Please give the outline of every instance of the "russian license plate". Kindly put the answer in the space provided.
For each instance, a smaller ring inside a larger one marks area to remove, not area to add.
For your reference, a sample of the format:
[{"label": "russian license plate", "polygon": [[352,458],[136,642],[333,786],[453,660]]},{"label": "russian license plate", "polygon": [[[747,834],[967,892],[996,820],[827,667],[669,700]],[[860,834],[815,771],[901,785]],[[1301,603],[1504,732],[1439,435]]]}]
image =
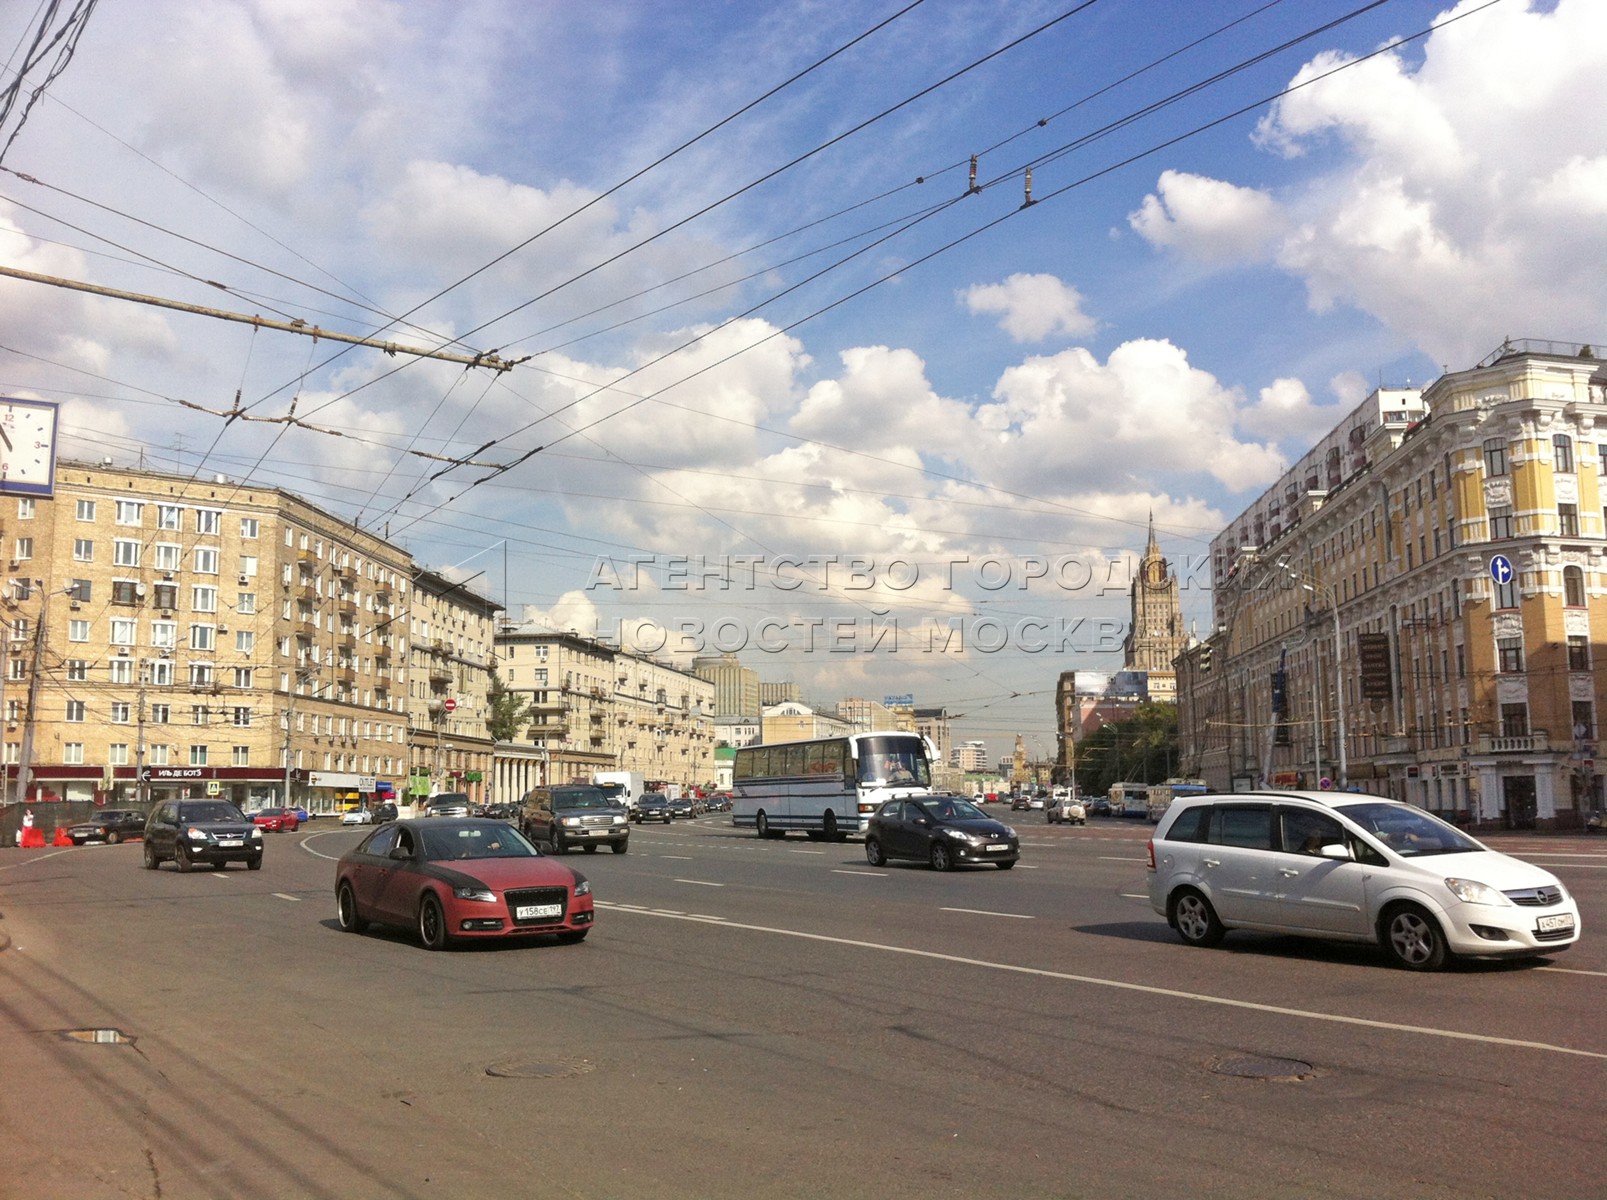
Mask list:
[{"label": "russian license plate", "polygon": [[986,852],[1007,852],[1010,847],[1006,844],[990,844],[986,846]]},{"label": "russian license plate", "polygon": [[515,910],[515,919],[526,920],[548,917],[559,917],[562,913],[564,907],[560,904],[543,904],[541,905],[531,905],[517,906]]},{"label": "russian license plate", "polygon": [[1571,930],[1574,926],[1574,917],[1570,913],[1538,917],[1537,931],[1543,933],[1564,930]]},{"label": "russian license plate", "polygon": [[220,839],[218,845],[222,848],[238,848],[243,846],[243,840],[239,839]]}]

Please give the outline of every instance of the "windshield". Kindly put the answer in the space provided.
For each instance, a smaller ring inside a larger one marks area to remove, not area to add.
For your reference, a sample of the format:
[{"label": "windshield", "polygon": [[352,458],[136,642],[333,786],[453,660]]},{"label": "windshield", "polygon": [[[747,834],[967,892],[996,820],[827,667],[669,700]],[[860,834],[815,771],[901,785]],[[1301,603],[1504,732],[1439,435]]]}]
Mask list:
[{"label": "windshield", "polygon": [[565,809],[603,809],[619,807],[618,803],[611,800],[595,787],[553,792],[553,807]]},{"label": "windshield", "polygon": [[244,815],[234,805],[224,802],[186,805],[182,811],[182,820],[189,822],[240,822],[245,820]]},{"label": "windshield", "polygon": [[946,797],[939,799],[933,799],[916,802],[916,807],[927,815],[938,821],[986,820],[990,818],[970,802],[959,798]]},{"label": "windshield", "polygon": [[860,784],[872,786],[931,786],[931,775],[924,744],[917,736],[866,738],[859,743],[858,775]]},{"label": "windshield", "polygon": [[1423,811],[1398,803],[1377,802],[1340,806],[1338,811],[1374,836],[1393,851],[1403,857],[1482,851],[1482,846],[1453,827]]},{"label": "windshield", "polygon": [[446,828],[431,827],[422,829],[424,859],[431,862],[489,858],[526,858],[539,856],[539,850],[509,825],[495,823],[486,825],[459,826]]}]

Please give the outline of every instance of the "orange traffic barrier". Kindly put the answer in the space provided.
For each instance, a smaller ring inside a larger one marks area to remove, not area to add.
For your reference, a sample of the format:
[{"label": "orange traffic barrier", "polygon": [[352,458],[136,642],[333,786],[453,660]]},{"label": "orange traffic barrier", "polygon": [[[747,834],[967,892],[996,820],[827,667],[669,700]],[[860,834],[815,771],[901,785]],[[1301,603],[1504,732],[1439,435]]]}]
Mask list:
[{"label": "orange traffic barrier", "polygon": [[44,848],[46,844],[43,830],[38,828],[24,828],[21,832],[21,848]]},{"label": "orange traffic barrier", "polygon": [[56,827],[51,845],[57,847],[74,845],[66,827]]}]

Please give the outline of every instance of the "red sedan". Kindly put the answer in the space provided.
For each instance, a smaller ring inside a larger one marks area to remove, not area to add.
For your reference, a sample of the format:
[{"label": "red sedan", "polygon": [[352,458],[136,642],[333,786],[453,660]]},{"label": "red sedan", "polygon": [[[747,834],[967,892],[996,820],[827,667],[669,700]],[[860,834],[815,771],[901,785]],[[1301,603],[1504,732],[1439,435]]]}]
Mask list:
[{"label": "red sedan", "polygon": [[595,915],[590,884],[585,876],[550,857],[503,820],[436,818],[394,821],[378,827],[338,861],[335,880],[338,922],[343,930],[359,934],[371,923],[412,928],[425,948],[438,951],[457,941],[556,935],[561,943],[579,943],[588,935]]},{"label": "red sedan", "polygon": [[299,827],[299,817],[295,810],[279,807],[270,807],[259,810],[252,815],[253,822],[268,831],[296,831]]}]

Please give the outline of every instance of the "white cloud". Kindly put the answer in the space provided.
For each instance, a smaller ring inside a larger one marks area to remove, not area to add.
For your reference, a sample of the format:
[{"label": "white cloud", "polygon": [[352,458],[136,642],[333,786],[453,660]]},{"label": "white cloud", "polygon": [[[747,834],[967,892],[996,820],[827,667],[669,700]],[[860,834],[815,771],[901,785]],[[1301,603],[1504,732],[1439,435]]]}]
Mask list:
[{"label": "white cloud", "polygon": [[1147,195],[1140,208],[1128,216],[1130,226],[1153,245],[1173,250],[1189,258],[1208,263],[1258,261],[1270,252],[1282,224],[1275,201],[1267,193],[1184,172],[1169,170],[1162,173],[1157,183],[1158,194]]},{"label": "white cloud", "polygon": [[1075,288],[1052,275],[1016,273],[999,284],[977,285],[962,292],[960,296],[971,313],[998,313],[1003,315],[999,326],[1017,342],[1041,341],[1056,334],[1072,337],[1084,336],[1094,332],[1097,323],[1081,310],[1083,299]]}]

